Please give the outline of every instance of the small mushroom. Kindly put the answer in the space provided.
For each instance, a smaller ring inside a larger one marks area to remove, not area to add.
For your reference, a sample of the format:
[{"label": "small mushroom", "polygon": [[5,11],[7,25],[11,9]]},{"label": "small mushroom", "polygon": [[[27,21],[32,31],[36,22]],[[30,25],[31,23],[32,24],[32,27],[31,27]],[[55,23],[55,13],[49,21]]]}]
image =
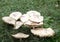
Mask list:
[{"label": "small mushroom", "polygon": [[28,25],[35,26],[39,26],[43,25],[43,22],[38,23],[34,22],[33,22],[30,24]]},{"label": "small mushroom", "polygon": [[43,22],[38,23],[30,21],[25,22],[24,24],[34,28],[40,26],[44,25],[43,24]]},{"label": "small mushroom", "polygon": [[28,14],[23,14],[20,19],[23,23],[28,21],[29,19],[29,18]]},{"label": "small mushroom", "polygon": [[43,21],[43,16],[41,16],[39,12],[35,11],[28,11],[27,14],[28,14],[30,18],[29,19],[34,22],[39,22]]},{"label": "small mushroom", "polygon": [[13,24],[14,25],[16,21],[16,20],[10,17],[6,16],[1,18],[3,19],[2,20],[7,23],[9,24]]},{"label": "small mushroom", "polygon": [[20,12],[13,12],[8,16],[16,20],[18,20],[22,15],[22,13]]},{"label": "small mushroom", "polygon": [[18,33],[13,35],[12,36],[19,39],[22,38],[28,38],[29,36],[29,35],[22,33]]},{"label": "small mushroom", "polygon": [[15,25],[14,24],[14,29],[17,29],[23,25],[24,24],[20,21],[17,21]]},{"label": "small mushroom", "polygon": [[34,22],[38,22],[38,23],[43,21],[43,16],[37,17],[33,17],[35,16],[31,17],[30,16],[30,20]]},{"label": "small mushroom", "polygon": [[29,25],[33,22],[30,21],[28,21],[23,24],[25,25]]},{"label": "small mushroom", "polygon": [[49,37],[54,36],[55,33],[53,29],[49,28],[45,29],[46,28],[37,28],[35,29],[31,29],[31,32],[35,35],[39,36],[40,37]]}]

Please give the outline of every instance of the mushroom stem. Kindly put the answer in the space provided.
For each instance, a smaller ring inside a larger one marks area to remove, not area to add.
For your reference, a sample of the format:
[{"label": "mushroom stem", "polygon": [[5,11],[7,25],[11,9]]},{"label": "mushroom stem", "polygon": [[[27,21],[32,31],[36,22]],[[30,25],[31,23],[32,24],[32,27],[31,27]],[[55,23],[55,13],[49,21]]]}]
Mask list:
[{"label": "mushroom stem", "polygon": [[33,29],[36,29],[34,28],[36,27],[32,26]]},{"label": "mushroom stem", "polygon": [[22,42],[22,38],[20,38],[20,42]]}]

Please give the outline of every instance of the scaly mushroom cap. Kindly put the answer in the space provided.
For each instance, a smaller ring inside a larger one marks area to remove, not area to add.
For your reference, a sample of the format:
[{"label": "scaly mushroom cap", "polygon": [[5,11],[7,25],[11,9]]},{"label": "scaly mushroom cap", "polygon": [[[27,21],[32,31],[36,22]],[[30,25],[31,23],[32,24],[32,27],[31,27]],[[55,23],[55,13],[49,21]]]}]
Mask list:
[{"label": "scaly mushroom cap", "polygon": [[50,28],[46,29],[42,28],[38,28],[34,29],[31,29],[31,32],[35,35],[39,36],[40,37],[49,37],[54,35],[55,34],[54,30],[53,30]]},{"label": "scaly mushroom cap", "polygon": [[39,12],[35,11],[28,11],[27,14],[31,17],[29,19],[34,22],[39,22],[43,21],[43,16],[41,16]]},{"label": "scaly mushroom cap", "polygon": [[20,21],[17,21],[15,25],[14,24],[14,29],[17,29],[23,25],[24,24]]},{"label": "scaly mushroom cap", "polygon": [[9,24],[13,24],[14,25],[16,21],[16,20],[10,17],[6,16],[1,18],[3,19],[2,20],[7,23]]},{"label": "scaly mushroom cap", "polygon": [[29,36],[29,35],[22,33],[18,33],[13,35],[12,36],[19,39],[22,38],[28,38]]},{"label": "scaly mushroom cap", "polygon": [[23,23],[28,21],[29,19],[29,18],[28,14],[23,14],[20,19]]},{"label": "scaly mushroom cap", "polygon": [[18,20],[22,15],[22,13],[20,12],[13,12],[8,16],[16,20]]}]

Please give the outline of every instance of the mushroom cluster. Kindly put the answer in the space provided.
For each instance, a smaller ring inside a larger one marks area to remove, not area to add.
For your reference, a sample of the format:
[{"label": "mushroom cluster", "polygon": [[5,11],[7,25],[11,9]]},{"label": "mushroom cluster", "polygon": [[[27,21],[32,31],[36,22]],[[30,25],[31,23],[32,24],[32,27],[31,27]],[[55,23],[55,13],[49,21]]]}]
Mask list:
[{"label": "mushroom cluster", "polygon": [[19,27],[23,25],[24,24],[20,21],[16,21],[22,16],[22,13],[20,12],[13,12],[8,16],[2,17],[2,20],[6,23],[10,24],[14,26],[14,29],[18,29]]},{"label": "mushroom cluster", "polygon": [[24,13],[20,19],[21,19],[21,20],[24,24],[25,25],[35,28],[35,27],[43,25],[43,16],[41,16],[41,14],[39,12],[35,11],[28,11],[25,15]]},{"label": "mushroom cluster", "polygon": [[[2,17],[2,20],[6,23],[11,24],[15,27],[12,29],[17,29],[21,27],[22,25],[26,25],[27,26],[32,27],[31,32],[31,33],[40,37],[50,37],[54,35],[55,33],[53,29],[51,28],[46,28],[48,29],[44,28],[36,28],[36,27],[44,25],[43,24],[44,17],[43,19],[43,17],[39,12],[35,11],[29,11],[25,14],[20,13],[22,12],[13,12],[8,16]],[[29,37],[29,35],[22,33],[19,33],[11,35],[16,38],[25,38]]]}]

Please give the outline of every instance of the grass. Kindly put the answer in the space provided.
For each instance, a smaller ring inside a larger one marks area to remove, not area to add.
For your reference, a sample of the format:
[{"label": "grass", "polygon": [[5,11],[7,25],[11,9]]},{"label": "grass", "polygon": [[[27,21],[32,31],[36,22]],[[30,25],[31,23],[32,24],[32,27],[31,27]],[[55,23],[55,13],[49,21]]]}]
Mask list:
[{"label": "grass", "polygon": [[[60,42],[60,1],[58,0],[0,0],[0,42]],[[42,26],[46,28],[47,27],[51,27],[55,30],[56,34],[54,37],[46,38],[42,38],[32,35],[29,28],[25,27],[24,26],[17,30],[14,30],[13,27],[3,22],[1,18],[4,16],[8,16],[11,12],[18,11],[22,12],[23,14],[27,12],[28,11],[31,10],[35,10],[41,13],[44,17],[44,26]],[[12,37],[11,38],[11,34],[14,34],[19,32],[22,32],[28,34],[30,34],[30,37],[26,39],[21,39],[23,40],[16,39]],[[59,6],[56,6],[57,5]]]}]

